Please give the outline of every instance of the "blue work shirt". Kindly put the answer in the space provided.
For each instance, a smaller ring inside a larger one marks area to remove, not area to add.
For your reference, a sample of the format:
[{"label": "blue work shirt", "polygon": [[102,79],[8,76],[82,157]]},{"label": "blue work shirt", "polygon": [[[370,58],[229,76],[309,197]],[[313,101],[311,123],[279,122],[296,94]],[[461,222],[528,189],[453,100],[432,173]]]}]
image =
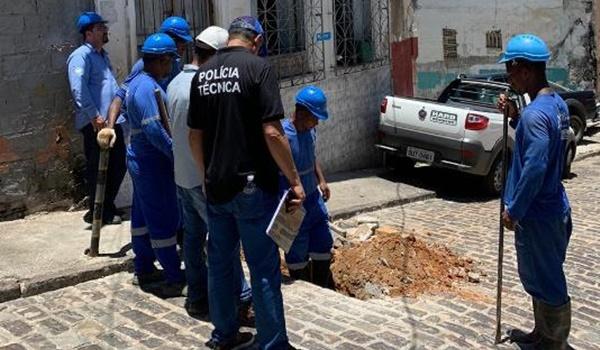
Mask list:
[{"label": "blue work shirt", "polygon": [[128,92],[126,97],[128,120],[131,130],[131,139],[127,150],[128,156],[141,157],[163,156],[173,161],[172,146],[172,140],[162,125],[158,105],[154,93],[154,89],[159,89],[166,106],[167,101],[165,92],[152,77],[145,72],[140,72],[130,83]]},{"label": "blue work shirt", "polygon": [[[297,132],[291,120],[286,119],[281,123],[289,142],[294,161],[307,197],[317,190],[318,182],[315,169],[316,156],[315,152],[316,136],[316,132],[314,128],[303,132]],[[289,188],[289,184],[285,176],[280,176],[280,189],[285,189]]]},{"label": "blue work shirt", "polygon": [[524,108],[517,123],[512,163],[507,179],[505,197],[506,208],[511,218],[515,220],[520,220],[524,218],[541,218],[553,215],[561,215],[567,212],[570,208],[567,196],[561,181],[565,151],[569,130],[569,114],[567,105],[561,97],[555,93],[538,95],[529,105]]},{"label": "blue work shirt", "polygon": [[[144,71],[144,66],[143,59],[139,58],[134,65],[129,75],[121,85],[116,93],[116,96],[120,97],[122,101],[125,101],[127,92],[130,84],[133,79],[142,72]],[[173,66],[170,74],[164,79],[158,82],[158,83],[165,92],[169,83],[180,73],[182,69],[181,64],[181,58],[176,58],[178,59],[173,60]],[[122,111],[126,111],[125,103],[123,103]]]},{"label": "blue work shirt", "polygon": [[80,130],[90,123],[96,116],[100,116],[106,119],[109,107],[114,96],[119,86],[114,76],[111,64],[106,51],[102,50],[98,51],[89,43],[85,43],[70,54],[67,60],[68,72],[71,93],[74,101],[76,113],[75,127]]}]

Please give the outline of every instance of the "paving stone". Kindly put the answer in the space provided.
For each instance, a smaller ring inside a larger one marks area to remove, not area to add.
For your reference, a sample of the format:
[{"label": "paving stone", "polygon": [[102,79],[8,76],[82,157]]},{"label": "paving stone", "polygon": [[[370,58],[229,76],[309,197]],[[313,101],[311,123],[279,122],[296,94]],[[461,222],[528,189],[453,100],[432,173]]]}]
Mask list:
[{"label": "paving stone", "polygon": [[126,325],[120,325],[122,326],[118,326],[115,330],[120,333],[125,335],[135,340],[141,340],[147,337],[148,337],[148,335],[140,330],[135,328],[130,327]]},{"label": "paving stone", "polygon": [[0,327],[4,328],[5,329],[14,336],[16,337],[20,337],[32,331],[32,327],[28,324],[23,321],[19,320],[16,320],[12,321],[4,321],[0,323]]},{"label": "paving stone", "polygon": [[64,310],[57,313],[56,312],[56,316],[67,322],[71,324],[75,323],[84,319],[84,316],[74,311],[70,310]]},{"label": "paving stone", "polygon": [[105,334],[99,336],[98,338],[105,342],[109,345],[116,348],[120,349],[124,348],[129,347],[129,343],[123,339],[123,338],[116,334],[112,332]]},{"label": "paving stone", "polygon": [[361,346],[349,343],[343,343],[336,346],[335,349],[340,350],[362,350],[365,349]]},{"label": "paving stone", "polygon": [[27,349],[23,346],[19,344],[15,343],[4,346],[0,346],[0,350],[25,350]]},{"label": "paving stone", "polygon": [[157,322],[149,323],[145,324],[144,327],[145,330],[159,337],[163,337],[168,336],[175,334],[178,330],[175,328],[161,321],[155,321]]},{"label": "paving stone", "polygon": [[18,314],[22,316],[26,319],[32,321],[47,317],[47,313],[40,309],[39,307],[35,306],[28,306],[16,312]]},{"label": "paving stone", "polygon": [[152,338],[145,339],[139,342],[143,345],[147,347],[152,349],[161,347],[164,343],[165,342],[161,339],[152,337]]},{"label": "paving stone", "polygon": [[185,328],[189,328],[195,326],[199,324],[199,321],[187,315],[182,314],[177,312],[172,312],[162,317],[162,319],[164,319],[174,323],[180,326]]},{"label": "paving stone", "polygon": [[142,325],[153,321],[157,319],[156,318],[138,310],[130,310],[121,313],[122,316],[131,320],[137,324]]},{"label": "paving stone", "polygon": [[38,322],[40,323],[39,324],[47,329],[51,334],[56,335],[60,334],[68,330],[69,329],[66,325],[61,322],[57,320],[52,318],[49,318]]},{"label": "paving stone", "polygon": [[151,315],[156,316],[165,313],[169,311],[169,309],[155,302],[150,301],[148,300],[144,300],[136,303],[135,302],[135,307],[140,309],[146,312]]},{"label": "paving stone", "polygon": [[375,339],[361,332],[351,330],[341,333],[340,335],[345,338],[355,343],[362,344],[366,343],[373,340]]},{"label": "paving stone", "polygon": [[398,346],[392,346],[388,344],[381,342],[376,342],[376,343],[369,345],[369,349],[378,350],[397,350],[398,348]]},{"label": "paving stone", "polygon": [[38,333],[34,333],[29,335],[24,338],[23,339],[24,342],[29,345],[35,349],[46,350],[50,350],[57,349],[57,346],[43,335]]}]

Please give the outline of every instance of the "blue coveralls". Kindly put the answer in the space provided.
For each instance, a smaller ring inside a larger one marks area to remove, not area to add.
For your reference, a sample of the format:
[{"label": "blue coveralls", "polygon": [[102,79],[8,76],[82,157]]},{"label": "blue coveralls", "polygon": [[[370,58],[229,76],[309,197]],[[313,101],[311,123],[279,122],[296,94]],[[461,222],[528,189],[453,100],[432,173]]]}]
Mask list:
[{"label": "blue coveralls", "polygon": [[127,164],[132,179],[134,190],[131,220],[132,243],[135,256],[134,265],[137,274],[150,273],[153,268],[153,262],[156,257],[163,267],[167,281],[171,283],[184,282],[184,277],[180,267],[180,260],[176,250],[176,233],[179,223],[179,215],[173,166],[172,141],[161,124],[158,106],[154,96],[154,89],[159,88],[165,101],[167,96],[154,79],[145,72],[140,72],[130,83],[126,99],[128,118],[131,129],[131,140],[127,150]]},{"label": "blue coveralls", "polygon": [[553,306],[560,306],[569,301],[563,265],[572,228],[570,208],[567,196],[561,181],[565,150],[569,129],[569,114],[567,104],[555,93],[538,95],[532,103],[524,108],[517,123],[512,163],[508,176],[505,195],[506,208],[511,218],[518,221],[515,236],[519,277],[526,291],[533,297]]},{"label": "blue coveralls", "polygon": [[[298,233],[289,251],[285,256],[287,267],[292,270],[301,270],[308,264],[309,258],[313,260],[330,260],[333,242],[328,223],[328,213],[323,199],[318,189],[318,182],[315,171],[316,157],[315,153],[316,131],[312,129],[304,132],[297,132],[292,122],[288,118],[281,123],[289,142],[296,167],[306,194],[306,198],[303,204],[306,214]],[[280,186],[283,191],[290,187],[286,177],[280,176]]]}]

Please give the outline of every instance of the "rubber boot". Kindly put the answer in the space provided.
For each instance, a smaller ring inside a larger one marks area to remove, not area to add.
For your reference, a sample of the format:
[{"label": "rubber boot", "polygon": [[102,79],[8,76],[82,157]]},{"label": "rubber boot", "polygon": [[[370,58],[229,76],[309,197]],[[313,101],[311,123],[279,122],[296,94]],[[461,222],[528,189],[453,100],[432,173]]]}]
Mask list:
[{"label": "rubber boot", "polygon": [[310,274],[311,266],[310,261],[304,268],[300,269],[289,269],[288,267],[289,274],[291,279],[298,280],[303,280],[309,282],[310,282]]},{"label": "rubber boot", "polygon": [[541,338],[535,345],[535,349],[554,350],[562,350],[571,349],[567,342],[571,326],[571,305],[570,301],[560,306],[551,306],[540,301],[538,301],[538,307],[540,314],[540,332]]},{"label": "rubber boot", "polygon": [[529,333],[525,333],[519,329],[513,329],[509,330],[508,334],[510,342],[526,345],[533,344],[539,341],[541,337],[539,329],[541,323],[540,318],[540,313],[538,309],[539,302],[534,298],[532,298],[533,309],[534,319],[535,325],[533,330]]},{"label": "rubber boot", "polygon": [[331,264],[331,260],[330,259],[326,260],[312,260],[312,277],[311,282],[321,287],[334,290],[334,283],[332,275],[330,268]]}]

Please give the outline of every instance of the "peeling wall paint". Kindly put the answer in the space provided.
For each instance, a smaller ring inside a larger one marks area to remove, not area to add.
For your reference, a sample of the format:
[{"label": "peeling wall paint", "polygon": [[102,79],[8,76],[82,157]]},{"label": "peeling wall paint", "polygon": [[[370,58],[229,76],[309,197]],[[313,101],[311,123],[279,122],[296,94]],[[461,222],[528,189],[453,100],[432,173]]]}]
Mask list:
[{"label": "peeling wall paint", "polygon": [[[592,28],[592,0],[530,0],[525,3],[519,0],[493,0],[482,2],[475,0],[447,0],[442,2],[434,0],[418,0],[417,4],[413,4],[415,33],[419,41],[419,55],[417,59],[417,96],[435,97],[445,85],[459,74],[480,74],[503,71],[504,67],[495,63],[503,50],[499,49],[486,48],[486,31],[501,30],[503,46],[515,34],[529,32],[537,34],[547,42],[552,51],[552,58],[549,63],[548,78],[566,86],[578,89],[589,89],[595,87],[596,75],[596,66],[594,36]],[[457,30],[457,46],[458,58],[453,60],[444,59],[443,50],[442,28]]]}]

